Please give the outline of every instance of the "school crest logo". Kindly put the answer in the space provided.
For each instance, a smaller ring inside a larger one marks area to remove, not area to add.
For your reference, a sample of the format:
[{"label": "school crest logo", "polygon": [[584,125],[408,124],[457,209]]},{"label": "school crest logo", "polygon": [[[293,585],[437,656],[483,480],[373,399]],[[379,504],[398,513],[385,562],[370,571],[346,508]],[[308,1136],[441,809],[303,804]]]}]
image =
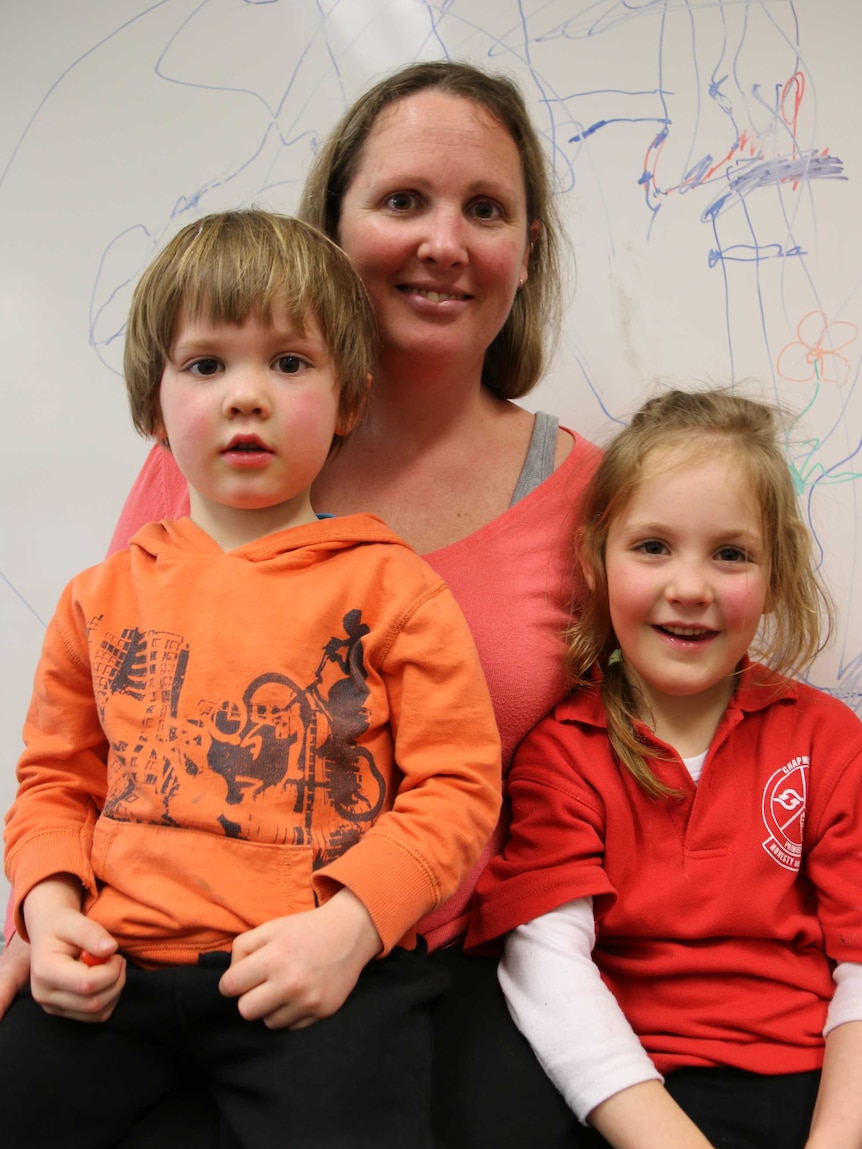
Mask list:
[{"label": "school crest logo", "polygon": [[801,863],[804,823],[807,804],[810,758],[806,755],[799,755],[771,775],[765,786],[762,801],[762,817],[768,835],[762,844],[767,853],[782,867],[791,871],[799,871]]}]

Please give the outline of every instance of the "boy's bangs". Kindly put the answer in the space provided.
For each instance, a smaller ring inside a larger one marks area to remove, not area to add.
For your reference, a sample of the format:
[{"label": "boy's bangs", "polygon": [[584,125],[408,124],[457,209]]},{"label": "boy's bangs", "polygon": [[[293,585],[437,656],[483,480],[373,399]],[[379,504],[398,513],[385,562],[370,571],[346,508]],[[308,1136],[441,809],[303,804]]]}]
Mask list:
[{"label": "boy's bangs", "polygon": [[269,324],[274,306],[283,306],[295,327],[302,332],[308,307],[299,270],[285,267],[285,251],[235,252],[219,250],[214,252],[202,252],[198,260],[192,252],[178,288],[184,311],[192,318],[205,318],[213,324],[221,323],[242,324],[252,313]]}]

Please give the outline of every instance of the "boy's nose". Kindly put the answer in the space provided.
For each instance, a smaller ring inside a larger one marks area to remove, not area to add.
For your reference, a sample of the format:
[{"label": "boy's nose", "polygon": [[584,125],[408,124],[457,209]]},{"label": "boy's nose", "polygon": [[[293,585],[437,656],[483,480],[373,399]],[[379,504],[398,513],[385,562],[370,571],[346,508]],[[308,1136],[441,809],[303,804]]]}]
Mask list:
[{"label": "boy's nose", "polygon": [[224,398],[223,409],[226,416],[230,417],[239,414],[251,414],[266,415],[269,411],[268,389],[255,374],[247,373],[240,379],[235,380],[227,390]]}]

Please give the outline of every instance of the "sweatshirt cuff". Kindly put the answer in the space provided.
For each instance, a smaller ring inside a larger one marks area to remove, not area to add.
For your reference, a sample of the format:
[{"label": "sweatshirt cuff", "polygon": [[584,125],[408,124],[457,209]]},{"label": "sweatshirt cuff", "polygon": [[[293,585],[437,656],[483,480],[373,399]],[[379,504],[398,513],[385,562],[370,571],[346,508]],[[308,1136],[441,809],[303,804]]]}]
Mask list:
[{"label": "sweatshirt cuff", "polygon": [[442,899],[440,887],[433,873],[420,857],[405,848],[403,844],[387,837],[376,836],[359,843],[314,875],[313,881],[315,893],[322,904],[345,886],[365,904],[383,944],[382,957],[400,943],[410,948],[415,942],[415,924],[430,910],[436,907]]},{"label": "sweatshirt cuff", "polygon": [[23,902],[34,886],[47,879],[62,873],[72,874],[80,880],[84,888],[90,890],[95,887],[95,876],[91,865],[92,836],[91,827],[87,827],[87,833],[65,829],[35,833],[11,851],[6,863],[6,871],[13,888],[13,917],[15,929],[29,942],[22,911]]}]

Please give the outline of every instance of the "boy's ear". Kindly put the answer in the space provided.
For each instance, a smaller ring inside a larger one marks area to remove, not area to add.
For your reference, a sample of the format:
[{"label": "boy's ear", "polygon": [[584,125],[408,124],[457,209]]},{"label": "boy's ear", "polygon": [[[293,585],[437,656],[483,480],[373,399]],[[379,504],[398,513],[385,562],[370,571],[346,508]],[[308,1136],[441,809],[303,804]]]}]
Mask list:
[{"label": "boy's ear", "polygon": [[165,448],[169,450],[170,446],[165,426],[160,416],[156,416],[154,420],[151,434],[151,438]]}]

